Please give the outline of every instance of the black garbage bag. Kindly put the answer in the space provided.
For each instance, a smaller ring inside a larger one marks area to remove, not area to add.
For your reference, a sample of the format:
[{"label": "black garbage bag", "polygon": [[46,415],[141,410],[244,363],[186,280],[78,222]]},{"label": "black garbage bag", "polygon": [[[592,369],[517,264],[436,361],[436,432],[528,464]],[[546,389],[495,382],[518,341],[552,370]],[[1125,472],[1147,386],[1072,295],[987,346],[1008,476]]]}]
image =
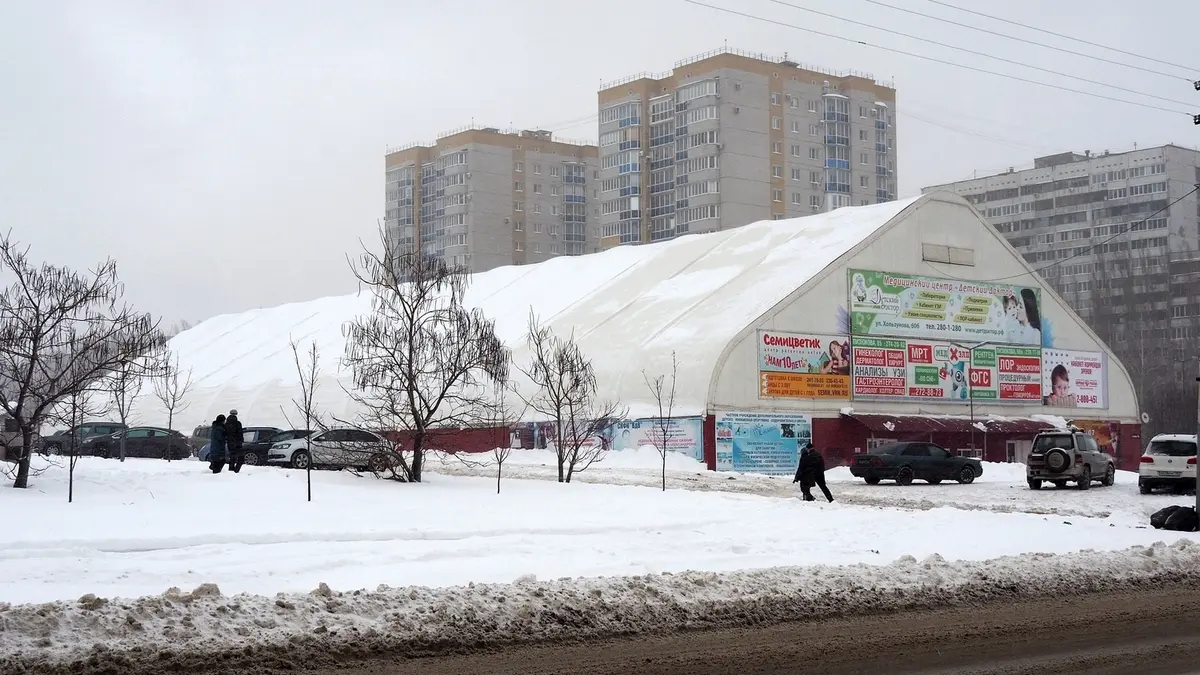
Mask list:
[{"label": "black garbage bag", "polygon": [[1177,510],[1169,516],[1162,528],[1166,530],[1188,532],[1194,532],[1200,529],[1200,517],[1194,507],[1184,507]]},{"label": "black garbage bag", "polygon": [[1176,505],[1167,507],[1158,511],[1150,516],[1150,523],[1154,529],[1163,529],[1167,521],[1175,513],[1184,507]]}]

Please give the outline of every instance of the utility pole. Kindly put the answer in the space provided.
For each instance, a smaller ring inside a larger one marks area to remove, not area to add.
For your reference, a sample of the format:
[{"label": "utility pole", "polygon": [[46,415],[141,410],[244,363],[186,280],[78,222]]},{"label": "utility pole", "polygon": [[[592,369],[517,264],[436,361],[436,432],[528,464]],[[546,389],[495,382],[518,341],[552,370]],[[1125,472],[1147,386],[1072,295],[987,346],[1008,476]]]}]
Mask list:
[{"label": "utility pole", "polygon": [[[1200,514],[1200,452],[1195,460],[1196,462],[1196,486],[1195,505],[1197,513]],[[1196,379],[1197,383],[1197,440],[1200,441],[1200,360],[1198,360],[1198,375]]]}]

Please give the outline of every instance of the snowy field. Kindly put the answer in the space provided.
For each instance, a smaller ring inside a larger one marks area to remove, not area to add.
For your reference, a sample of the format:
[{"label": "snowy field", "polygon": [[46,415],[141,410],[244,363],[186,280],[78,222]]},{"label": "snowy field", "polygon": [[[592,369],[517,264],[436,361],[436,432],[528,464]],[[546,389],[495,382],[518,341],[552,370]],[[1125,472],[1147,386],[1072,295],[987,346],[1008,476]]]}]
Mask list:
[{"label": "snowy field", "polygon": [[659,480],[656,453],[617,453],[570,485],[554,484],[548,452],[513,451],[499,496],[489,467],[467,467],[452,458],[432,461],[426,484],[404,485],[344,473],[313,472],[313,503],[306,502],[304,472],[265,467],[246,467],[241,474],[211,475],[199,462],[81,460],[76,471],[75,503],[67,504],[65,471],[50,467],[28,491],[0,490],[0,512],[9,515],[0,560],[0,601],[14,604],[76,599],[86,594],[133,598],[215,582],[224,593],[308,592],[322,583],[343,591],[387,585],[439,587],[538,578],[625,576],[687,571],[720,572],[781,566],[889,564],[903,556],[981,561],[1011,554],[1114,550],[1198,536],[1147,529],[1146,514],[1169,503],[1188,503],[1190,497],[1138,496],[1133,474],[1120,474],[1115,488],[1032,492],[1025,488],[1020,465],[989,465],[976,485],[867,486],[840,469],[829,471],[835,504],[801,502],[790,479],[709,473],[685,457],[672,457],[667,493],[651,487]]}]

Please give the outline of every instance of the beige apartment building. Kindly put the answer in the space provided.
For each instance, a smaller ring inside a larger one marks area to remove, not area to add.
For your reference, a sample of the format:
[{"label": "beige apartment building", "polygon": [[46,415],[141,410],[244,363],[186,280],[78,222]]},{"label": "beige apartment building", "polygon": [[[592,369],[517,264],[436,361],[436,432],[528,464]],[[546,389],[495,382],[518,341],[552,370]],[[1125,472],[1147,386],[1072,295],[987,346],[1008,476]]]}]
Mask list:
[{"label": "beige apartment building", "polygon": [[441,134],[433,144],[414,144],[389,150],[385,156],[385,229],[396,244],[408,250],[420,250],[477,273],[505,265],[536,263],[558,255],[577,255],[598,250],[593,217],[596,206],[588,193],[597,176],[598,149],[594,144],[555,138],[551,132],[539,130],[509,130],[472,126]]},{"label": "beige apartment building", "polygon": [[865,74],[828,71],[781,58],[724,49],[678,62],[671,72],[657,75],[643,73],[604,85],[599,93],[599,233],[602,247],[665,240],[682,234],[730,229],[761,220],[797,217],[847,206],[884,202],[896,199],[896,88]]}]

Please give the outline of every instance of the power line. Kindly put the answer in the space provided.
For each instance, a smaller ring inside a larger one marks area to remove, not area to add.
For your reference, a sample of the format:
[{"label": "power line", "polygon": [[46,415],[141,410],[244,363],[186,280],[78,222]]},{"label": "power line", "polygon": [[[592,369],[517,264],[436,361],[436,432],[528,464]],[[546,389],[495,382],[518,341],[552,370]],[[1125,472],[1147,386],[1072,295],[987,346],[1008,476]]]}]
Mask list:
[{"label": "power line", "polygon": [[[812,9],[780,0],[768,0],[776,4],[884,32],[942,47],[1022,67],[1076,80],[1090,84],[1185,106],[1191,106],[1192,102],[1185,102],[1160,96],[1062,72],[974,50],[871,24]],[[873,3],[891,7],[875,0],[865,0]]]},{"label": "power line", "polygon": [[1004,137],[991,134],[945,122],[940,122],[934,119],[930,119],[917,112],[913,112],[910,107],[906,106],[896,113],[903,117],[908,117],[926,124],[964,135],[971,136],[996,143],[1042,152],[1055,150],[1055,148],[1027,143]]},{"label": "power line", "polygon": [[955,280],[988,283],[1016,279],[1036,273],[1040,275],[1045,271],[1056,267],[1076,258],[1083,256],[1091,251],[1133,231],[1132,226],[1138,223],[1143,223],[1168,210],[1173,206],[1195,193],[1200,192],[1200,183],[1193,188],[1193,189],[1141,220],[1130,223],[1130,229],[1115,234],[1101,241],[1086,247],[1081,248],[1079,252],[1050,264],[1036,269],[1030,272],[1024,272],[1014,275],[989,279],[964,279],[953,277]]},{"label": "power line", "polygon": [[[977,11],[969,9],[939,0],[928,0],[938,5],[998,21],[1064,39],[1134,57],[1195,72],[1198,69],[1171,62],[1146,56],[1109,46],[1074,37],[1064,34]],[[1182,77],[1154,71],[1147,71],[1171,77]],[[1118,65],[1127,65],[1127,67],[1145,70],[1139,67],[1118,63]],[[1103,59],[1088,55],[1083,55],[1092,58]],[[1049,47],[1053,49],[1060,49],[1053,47]]]},{"label": "power line", "polygon": [[906,51],[900,49],[873,44],[863,41],[746,13],[705,3],[698,0],[683,0],[687,3],[762,22],[790,28],[838,40],[940,64],[995,76],[1052,89],[1164,112],[1187,115],[1190,119],[1194,116],[1190,113],[1151,104],[1133,101],[1030,79]]}]

